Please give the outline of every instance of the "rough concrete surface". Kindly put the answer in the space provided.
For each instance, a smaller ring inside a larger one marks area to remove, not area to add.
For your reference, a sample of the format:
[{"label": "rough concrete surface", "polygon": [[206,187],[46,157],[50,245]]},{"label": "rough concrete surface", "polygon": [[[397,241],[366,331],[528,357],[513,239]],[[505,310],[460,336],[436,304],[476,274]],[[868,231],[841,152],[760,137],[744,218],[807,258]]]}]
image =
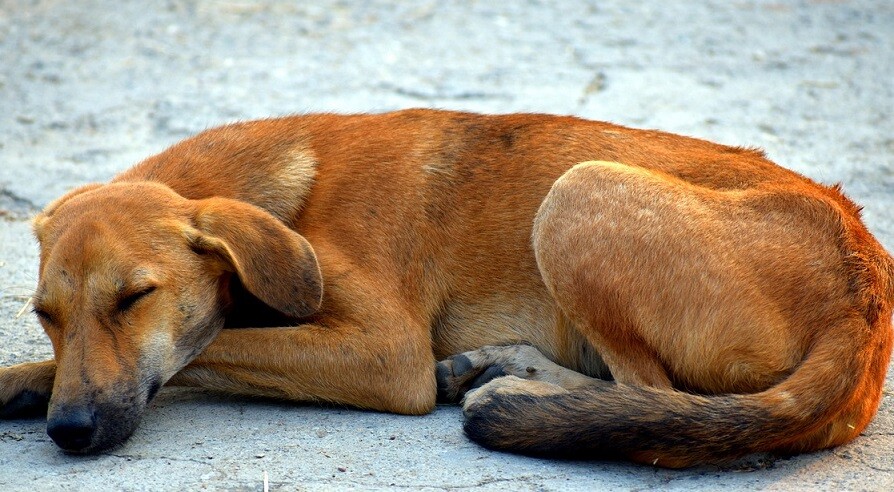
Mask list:
[{"label": "rough concrete surface", "polygon": [[[888,0],[832,1],[539,1],[405,2],[317,0],[313,2],[58,0],[0,0],[0,365],[49,357],[50,348],[31,313],[17,316],[35,285],[37,257],[27,218],[70,187],[108,178],[139,160],[194,132],[232,120],[315,111],[375,111],[418,106],[497,112],[536,111],[571,114],[692,135],[731,144],[764,147],[772,159],[825,183],[839,182],[865,209],[864,218],[883,243],[894,248],[894,126],[894,4]],[[888,393],[876,420],[858,440],[836,450],[795,457],[752,457],[730,466],[671,471],[621,463],[548,461],[485,451],[462,436],[460,409],[442,406],[429,416],[412,418],[344,409],[246,400],[181,389],[164,389],[130,442],[114,451],[87,457],[64,455],[46,438],[43,421],[0,421],[0,490],[260,490],[265,470],[272,490],[378,489],[477,490],[653,489],[894,490],[894,402]]]}]

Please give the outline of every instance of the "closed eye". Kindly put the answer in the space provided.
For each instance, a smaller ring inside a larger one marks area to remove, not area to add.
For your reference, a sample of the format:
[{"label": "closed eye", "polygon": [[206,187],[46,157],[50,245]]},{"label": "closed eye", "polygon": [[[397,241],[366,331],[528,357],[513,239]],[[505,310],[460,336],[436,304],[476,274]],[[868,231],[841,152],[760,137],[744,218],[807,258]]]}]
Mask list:
[{"label": "closed eye", "polygon": [[154,285],[141,290],[128,295],[119,300],[116,307],[119,312],[123,312],[129,310],[132,306],[157,289]]},{"label": "closed eye", "polygon": [[37,317],[46,322],[51,323],[53,322],[52,316],[48,312],[41,309],[35,306],[36,307],[32,307],[32,311]]}]

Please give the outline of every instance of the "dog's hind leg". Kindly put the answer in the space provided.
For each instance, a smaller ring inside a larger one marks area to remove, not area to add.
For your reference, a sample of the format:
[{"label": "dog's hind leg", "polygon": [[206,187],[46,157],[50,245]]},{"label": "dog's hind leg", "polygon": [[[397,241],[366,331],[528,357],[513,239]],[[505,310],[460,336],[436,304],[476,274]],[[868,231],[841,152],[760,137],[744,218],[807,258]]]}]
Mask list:
[{"label": "dog's hind leg", "polygon": [[[670,388],[671,382],[659,356],[641,334],[645,319],[636,312],[636,298],[627,292],[651,283],[649,276],[663,274],[659,265],[649,265],[644,258],[651,256],[654,261],[662,257],[645,251],[663,248],[666,240],[650,222],[665,220],[661,211],[645,202],[655,199],[656,191],[649,188],[653,179],[644,171],[613,163],[594,163],[575,166],[558,180],[542,204],[534,221],[533,238],[535,253],[545,284],[561,309],[602,357],[616,382]],[[641,197],[642,204],[630,197]],[[673,251],[663,251],[662,255],[671,255]]]},{"label": "dog's hind leg", "polygon": [[799,337],[812,324],[822,323],[820,309],[835,311],[830,304],[805,312],[799,310],[844,284],[834,275],[839,255],[836,239],[836,210],[821,198],[794,190],[752,188],[724,190],[705,188],[664,173],[614,163],[592,162],[575,166],[556,181],[536,214],[532,236],[537,263],[546,287],[560,308],[603,359],[617,383],[660,388],[675,387],[701,393],[743,393],[763,390],[787,376],[805,352]]}]

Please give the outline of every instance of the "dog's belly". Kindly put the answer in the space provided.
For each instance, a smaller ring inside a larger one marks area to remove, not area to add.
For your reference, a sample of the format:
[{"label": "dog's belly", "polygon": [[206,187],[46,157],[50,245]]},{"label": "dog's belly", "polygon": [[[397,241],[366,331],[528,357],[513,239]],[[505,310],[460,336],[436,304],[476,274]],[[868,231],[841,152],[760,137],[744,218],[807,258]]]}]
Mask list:
[{"label": "dog's belly", "polygon": [[449,356],[489,345],[502,345],[524,343],[533,345],[551,360],[573,370],[595,377],[610,378],[610,373],[597,351],[571,324],[544,290],[517,296],[506,294],[473,301],[457,301],[446,304],[432,324],[433,348],[437,359],[441,360]]},{"label": "dog's belly", "polygon": [[433,345],[436,357],[440,359],[455,354],[479,348],[486,345],[501,345],[517,343],[531,343],[543,349],[554,345],[555,341],[552,335],[555,319],[553,306],[545,299],[538,299],[533,296],[525,296],[526,302],[520,300],[510,299],[508,294],[496,294],[486,299],[453,301],[445,304],[434,320],[432,326]]}]

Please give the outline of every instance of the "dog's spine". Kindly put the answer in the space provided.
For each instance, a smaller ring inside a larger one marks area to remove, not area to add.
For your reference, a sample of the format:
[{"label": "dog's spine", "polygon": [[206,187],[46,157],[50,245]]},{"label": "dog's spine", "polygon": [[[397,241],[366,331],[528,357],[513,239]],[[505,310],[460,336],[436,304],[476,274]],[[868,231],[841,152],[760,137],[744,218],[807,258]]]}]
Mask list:
[{"label": "dog's spine", "polygon": [[827,447],[836,443],[816,442],[817,435],[845,409],[853,409],[857,400],[876,403],[857,404],[854,427],[846,423],[853,433],[859,432],[876,411],[891,345],[890,323],[880,319],[873,330],[858,316],[829,331],[816,344],[797,370],[777,385],[761,393],[738,395],[701,396],[677,391],[599,382],[595,386],[556,395],[538,397],[520,394],[496,394],[471,413],[465,424],[465,431],[472,439],[489,448],[539,455],[574,457],[616,457],[667,467],[680,467],[709,462],[721,462],[755,452],[772,451],[791,451]]}]

